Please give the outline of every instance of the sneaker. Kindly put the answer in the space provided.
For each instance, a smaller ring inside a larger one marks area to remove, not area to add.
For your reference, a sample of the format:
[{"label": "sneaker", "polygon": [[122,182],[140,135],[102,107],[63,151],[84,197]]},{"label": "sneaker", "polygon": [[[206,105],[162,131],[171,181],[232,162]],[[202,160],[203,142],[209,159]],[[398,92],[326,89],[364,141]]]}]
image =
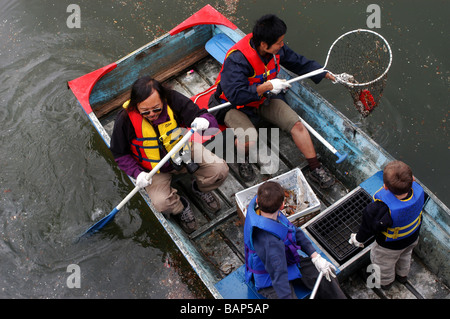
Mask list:
[{"label": "sneaker", "polygon": [[201,192],[198,188],[197,182],[193,179],[192,185],[192,189],[194,193],[197,197],[206,207],[209,211],[213,213],[218,211],[221,207],[220,203],[218,199],[214,193],[210,191],[208,192]]},{"label": "sneaker", "polygon": [[190,205],[188,201],[184,197],[180,196],[180,199],[184,207],[183,211],[180,213],[172,216],[186,233],[190,234],[198,228],[196,222],[195,217],[190,207]]},{"label": "sneaker", "polygon": [[386,285],[381,285],[381,288],[386,291],[390,289],[394,283],[395,282],[392,282]]},{"label": "sneaker", "polygon": [[320,188],[321,188],[325,189],[330,187],[335,183],[335,179],[333,175],[323,166],[320,167],[315,169],[309,172],[309,176],[316,182],[319,184]]},{"label": "sneaker", "polygon": [[238,168],[240,177],[245,181],[243,182],[249,182],[254,180],[255,176],[254,170],[253,169],[252,164],[249,163],[247,158],[246,157],[245,163],[238,163]]},{"label": "sneaker", "polygon": [[395,278],[398,282],[402,284],[406,284],[407,282],[407,276],[400,276],[396,274],[395,277]]}]

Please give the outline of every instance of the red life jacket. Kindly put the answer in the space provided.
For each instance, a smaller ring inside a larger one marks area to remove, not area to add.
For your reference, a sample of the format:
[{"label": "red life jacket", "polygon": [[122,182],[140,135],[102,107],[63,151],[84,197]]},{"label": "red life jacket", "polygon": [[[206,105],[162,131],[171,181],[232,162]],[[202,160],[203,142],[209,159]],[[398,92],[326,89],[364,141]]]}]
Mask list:
[{"label": "red life jacket", "polygon": [[[256,50],[251,46],[250,41],[253,35],[250,33],[230,48],[226,55],[225,61],[231,53],[235,51],[240,51],[246,58],[254,70],[254,74],[248,78],[249,85],[261,84],[269,80],[276,78],[280,70],[280,66],[279,62],[280,56],[278,55],[274,55],[274,58],[270,60],[266,66]],[[259,100],[249,103],[245,106],[259,107],[264,101],[265,97],[261,96]],[[220,98],[226,101],[228,101],[223,91],[220,96]],[[221,74],[223,69],[222,65],[222,69],[216,81],[216,85],[220,82]],[[238,106],[239,108],[244,106]]]}]

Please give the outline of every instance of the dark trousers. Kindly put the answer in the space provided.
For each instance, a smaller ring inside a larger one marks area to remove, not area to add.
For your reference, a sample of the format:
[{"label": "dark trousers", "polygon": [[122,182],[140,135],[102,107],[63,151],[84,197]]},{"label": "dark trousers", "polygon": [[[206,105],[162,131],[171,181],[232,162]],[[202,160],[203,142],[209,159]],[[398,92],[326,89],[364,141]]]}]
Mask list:
[{"label": "dark trousers", "polygon": [[[300,269],[302,276],[301,278],[294,280],[290,282],[292,295],[293,300],[297,298],[294,291],[294,285],[297,281],[302,283],[306,287],[311,290],[313,289],[319,274],[314,264],[312,263],[311,258],[301,258],[300,265]],[[323,277],[320,284],[316,294],[315,299],[347,299],[347,298],[341,289],[338,282],[337,278],[331,278],[331,282],[324,277]],[[268,299],[277,299],[278,297],[274,288],[269,286],[268,288],[264,288],[258,291],[261,295]]]}]

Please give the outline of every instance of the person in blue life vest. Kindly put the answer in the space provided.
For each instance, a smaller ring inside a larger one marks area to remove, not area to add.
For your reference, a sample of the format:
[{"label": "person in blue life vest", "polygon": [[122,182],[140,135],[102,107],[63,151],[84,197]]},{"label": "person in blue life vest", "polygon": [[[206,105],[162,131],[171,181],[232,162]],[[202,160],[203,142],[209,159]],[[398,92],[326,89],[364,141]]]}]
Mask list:
[{"label": "person in blue life vest", "polygon": [[380,267],[380,284],[383,289],[388,290],[396,280],[402,283],[406,283],[410,268],[412,252],[418,241],[422,217],[422,210],[424,203],[424,190],[415,180],[410,167],[402,161],[392,161],[386,165],[383,171],[383,185],[373,196],[374,201],[365,208],[360,227],[357,233],[351,234],[349,242],[357,247],[363,247],[363,243],[374,235],[376,241],[371,251],[371,262]]},{"label": "person in blue life vest", "polygon": [[[310,177],[318,183],[321,188],[329,188],[334,184],[335,178],[319,161],[309,133],[300,120],[297,113],[287,104],[284,98],[284,92],[291,86],[283,79],[278,78],[281,65],[298,75],[302,75],[323,67],[316,62],[296,53],[284,43],[287,30],[286,24],[277,16],[270,14],[262,17],[255,24],[252,32],[234,45],[227,53],[221,70],[216,81],[217,91],[210,97],[209,104],[210,108],[228,101],[233,105],[219,110],[215,115],[219,123],[234,129],[243,129],[235,131],[236,138],[235,142],[237,154],[245,154],[245,163],[238,163],[240,176],[246,181],[254,180],[255,174],[248,158],[256,159],[263,168],[268,162],[260,158],[264,154],[252,155],[255,151],[258,136],[255,127],[261,119],[275,125],[292,136],[294,143],[308,161],[310,172]],[[325,72],[310,78],[313,82],[318,83],[324,78],[335,80],[331,74]]]},{"label": "person in blue life vest", "polygon": [[191,185],[193,192],[211,213],[220,210],[220,203],[216,196],[211,192],[222,184],[228,175],[228,168],[227,163],[208,150],[200,143],[193,142],[191,148],[191,160],[195,159],[194,166],[179,165],[181,162],[169,161],[148,181],[146,177],[148,173],[177,143],[182,137],[182,127],[196,126],[199,132],[212,128],[218,128],[218,124],[214,116],[201,109],[188,98],[174,90],[166,88],[148,75],[140,78],[133,84],[129,100],[124,105],[117,115],[112,135],[110,149],[120,169],[130,176],[136,179],[136,185],[145,188],[155,209],[162,213],[172,216],[188,234],[197,229],[197,224],[189,203],[187,199],[178,195],[176,189],[171,186],[172,175],[189,172],[195,176]]},{"label": "person in blue life vest", "polygon": [[248,206],[244,228],[245,263],[246,267],[245,278],[247,282],[253,281],[259,294],[270,299],[297,299],[293,286],[294,281],[300,281],[308,288],[312,290],[320,272],[324,273],[324,277],[319,286],[316,297],[323,299],[345,299],[346,295],[342,291],[335,277],[335,267],[314,250],[313,245],[300,228],[295,227],[280,211],[284,208],[285,192],[278,182],[267,181],[258,188],[257,195],[253,198]]}]

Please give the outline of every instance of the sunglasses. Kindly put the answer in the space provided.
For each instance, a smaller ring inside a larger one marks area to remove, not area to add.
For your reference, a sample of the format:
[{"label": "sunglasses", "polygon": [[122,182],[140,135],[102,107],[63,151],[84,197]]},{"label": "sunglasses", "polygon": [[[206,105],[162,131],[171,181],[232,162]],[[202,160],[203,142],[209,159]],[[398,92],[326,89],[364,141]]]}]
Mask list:
[{"label": "sunglasses", "polygon": [[148,111],[142,112],[141,111],[140,115],[145,116],[146,116],[153,112],[154,113],[158,113],[162,111],[162,108],[156,108]]}]

